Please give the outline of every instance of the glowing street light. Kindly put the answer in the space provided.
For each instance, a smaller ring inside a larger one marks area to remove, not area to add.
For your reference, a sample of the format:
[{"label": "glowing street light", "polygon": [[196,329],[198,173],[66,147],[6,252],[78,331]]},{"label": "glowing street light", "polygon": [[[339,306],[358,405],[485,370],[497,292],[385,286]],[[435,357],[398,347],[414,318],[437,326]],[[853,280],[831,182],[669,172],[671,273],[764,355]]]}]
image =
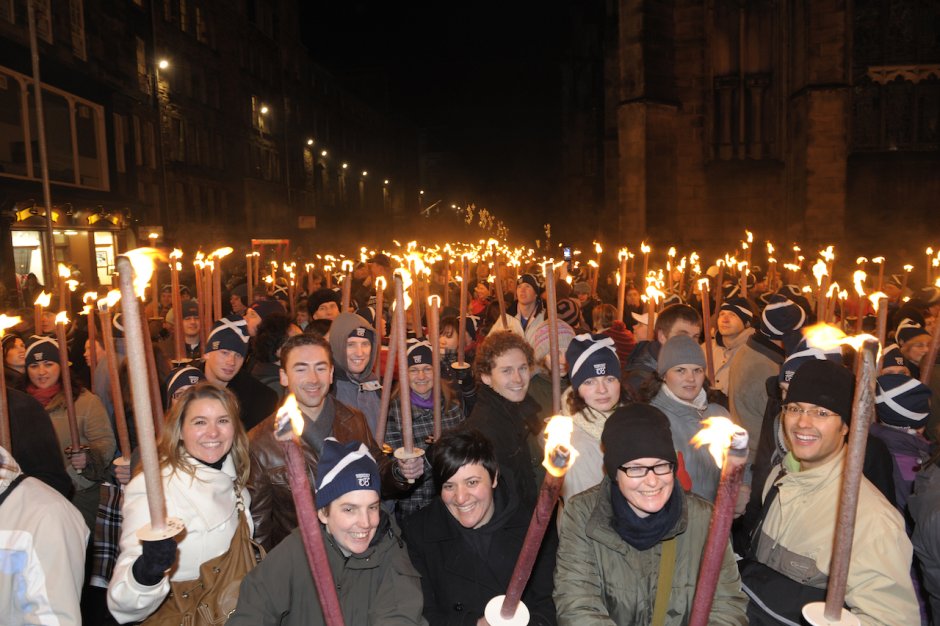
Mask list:
[{"label": "glowing street light", "polygon": [[266,115],[269,111],[269,109],[267,105],[262,105],[260,109],[260,112],[262,115]]},{"label": "glowing street light", "polygon": [[161,58],[158,62],[158,68],[161,70],[165,70],[169,68],[170,64],[170,63],[167,59],[163,58]]},{"label": "glowing street light", "polygon": [[321,152],[321,156],[324,157],[326,157],[328,153],[327,150],[322,150]]},{"label": "glowing street light", "polygon": [[308,146],[313,146],[314,144],[314,139],[312,138],[308,138],[306,143],[307,143]]}]

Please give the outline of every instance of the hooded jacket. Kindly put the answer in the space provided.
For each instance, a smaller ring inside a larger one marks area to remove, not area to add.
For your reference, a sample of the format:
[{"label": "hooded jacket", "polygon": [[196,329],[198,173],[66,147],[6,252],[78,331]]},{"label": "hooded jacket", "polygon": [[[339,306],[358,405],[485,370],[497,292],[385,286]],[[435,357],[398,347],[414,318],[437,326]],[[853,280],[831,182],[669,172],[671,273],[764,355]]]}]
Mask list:
[{"label": "hooded jacket", "polygon": [[[636,550],[622,538],[612,526],[613,512],[609,490],[615,487],[606,475],[601,483],[575,496],[566,504],[560,525],[554,595],[559,625],[586,626],[644,625],[651,623],[662,550],[662,542],[645,551]],[[687,623],[693,600],[704,545],[707,537],[712,508],[710,504],[693,495],[683,494],[683,512],[675,526],[663,539],[676,538],[676,557],[665,621],[666,626],[679,626]],[[725,550],[714,600],[708,620],[709,625],[745,626],[747,598],[742,591],[734,555],[729,544]]]},{"label": "hooded jacket", "polygon": [[[375,536],[366,552],[346,556],[322,523],[321,528],[329,564],[345,623],[351,626],[406,626],[427,624],[422,615],[423,599],[419,574],[411,564],[405,545],[393,521],[382,511]],[[295,531],[246,576],[241,585],[237,609],[228,622],[228,626],[319,626],[325,624],[319,600],[299,530]]]},{"label": "hooded jacket", "polygon": [[[421,576],[425,604],[424,615],[432,625],[475,626],[490,599],[505,593],[528,528],[532,509],[521,506],[509,478],[501,473],[494,491],[494,515],[488,523],[477,529],[464,529],[450,513],[440,498],[435,498],[432,503],[406,520],[403,533],[413,563]],[[553,576],[558,540],[553,524],[547,531],[522,599],[530,613],[532,626],[555,625],[555,607],[552,600]],[[479,549],[485,546],[485,555]],[[474,536],[474,545],[469,541]]]},{"label": "hooded jacket", "polygon": [[[0,569],[0,622],[7,624],[58,624],[62,626],[81,625],[82,619],[79,604],[85,567],[85,549],[90,533],[77,509],[57,492],[38,479],[25,478],[9,492],[0,509],[0,550],[3,554],[4,567]],[[22,475],[19,466],[6,450],[0,449],[0,496],[7,493],[13,481]]]},{"label": "hooded jacket", "polygon": [[[379,348],[376,331],[363,317],[347,312],[339,315],[330,325],[329,338],[334,365],[334,396],[342,403],[361,412],[365,418],[374,437],[380,408],[381,383],[373,371]],[[371,349],[368,363],[361,374],[351,374],[348,369],[346,341],[357,328],[370,329]]]}]

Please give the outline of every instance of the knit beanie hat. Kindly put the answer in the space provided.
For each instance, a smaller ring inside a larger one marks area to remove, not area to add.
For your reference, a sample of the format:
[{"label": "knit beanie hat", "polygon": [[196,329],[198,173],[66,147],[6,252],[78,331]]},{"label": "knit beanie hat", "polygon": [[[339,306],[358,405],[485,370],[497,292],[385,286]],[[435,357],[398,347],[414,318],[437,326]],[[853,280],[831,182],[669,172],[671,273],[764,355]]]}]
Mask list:
[{"label": "knit beanie hat", "polygon": [[535,290],[536,294],[540,294],[542,290],[540,282],[537,276],[529,273],[525,273],[520,275],[517,280],[517,286],[524,283],[528,284]]},{"label": "knit beanie hat", "polygon": [[407,353],[407,363],[408,367],[425,364],[432,365],[432,346],[428,341],[412,339],[408,341],[406,355]]},{"label": "knit beanie hat", "polygon": [[777,294],[782,295],[799,306],[808,317],[812,315],[813,309],[801,288],[797,285],[789,284],[787,285],[783,285],[778,289]]},{"label": "knit beanie hat", "polygon": [[250,306],[259,316],[263,320],[267,319],[272,314],[277,313],[286,314],[286,310],[279,300],[259,300]]},{"label": "knit beanie hat", "polygon": [[371,344],[375,344],[375,330],[370,326],[357,326],[351,330],[347,336],[347,339],[352,338],[366,338]]},{"label": "knit beanie hat", "polygon": [[[182,313],[182,320],[191,317],[200,317],[198,302],[192,300],[181,301],[180,309]],[[167,313],[164,320],[169,324],[175,324],[176,316],[176,312],[172,307]]]},{"label": "knit beanie hat", "polygon": [[902,346],[908,342],[918,337],[923,336],[929,337],[929,333],[920,325],[904,320],[898,327],[895,335],[899,345]]},{"label": "knit beanie hat", "polygon": [[786,359],[782,365],[778,378],[779,383],[790,383],[797,370],[806,363],[812,360],[830,360],[842,366],[842,355],[841,346],[837,346],[825,350],[813,347],[809,347],[805,338],[800,340],[795,349]]},{"label": "knit beanie hat", "polygon": [[232,289],[230,293],[232,296],[236,296],[240,299],[243,304],[248,304],[248,300],[247,283],[241,283]]},{"label": "knit beanie hat", "polygon": [[616,481],[618,468],[636,459],[643,458],[655,458],[677,464],[677,456],[672,437],[669,421],[665,414],[657,408],[646,404],[634,403],[624,406],[618,407],[605,422],[601,438],[604,466],[608,476],[612,481]]},{"label": "knit beanie hat", "polygon": [[920,289],[916,297],[929,306],[940,304],[940,287],[930,285]]},{"label": "knit beanie hat", "polygon": [[243,356],[247,356],[249,338],[247,334],[247,322],[242,316],[232,313],[216,321],[207,339],[205,353],[223,349],[235,352]]},{"label": "knit beanie hat", "polygon": [[322,451],[316,467],[316,508],[321,509],[326,507],[334,500],[352,491],[370,490],[380,494],[380,482],[377,464],[365,444],[354,440],[343,444],[331,436],[324,439]]},{"label": "knit beanie hat", "polygon": [[900,351],[899,346],[895,343],[890,344],[883,350],[881,366],[882,368],[891,367],[907,367],[904,357]]},{"label": "knit beanie hat", "polygon": [[930,401],[932,394],[931,389],[914,378],[900,374],[888,374],[877,377],[876,410],[878,419],[885,424],[911,428],[918,428],[924,426],[930,413]]},{"label": "knit beanie hat", "polygon": [[49,337],[32,335],[26,343],[26,349],[25,364],[28,366],[34,363],[39,363],[45,361],[51,361],[59,363],[60,358],[59,345],[57,341]]},{"label": "knit beanie hat", "polygon": [[11,348],[14,341],[18,339],[22,340],[21,336],[15,333],[6,333],[0,341],[2,344],[2,349],[5,351]]},{"label": "knit beanie hat", "polygon": [[619,380],[621,373],[620,364],[613,339],[603,334],[580,334],[573,338],[567,348],[565,355],[572,388],[576,390],[583,383],[590,378],[601,376],[616,376]]},{"label": "knit beanie hat", "polygon": [[680,305],[685,303],[681,296],[678,294],[673,293],[668,296],[663,300],[662,304],[662,308],[664,309],[669,306],[674,305]]},{"label": "knit beanie hat", "polygon": [[308,312],[312,317],[321,305],[330,302],[335,302],[338,308],[341,305],[342,299],[341,293],[327,288],[323,288],[313,292],[308,297]]},{"label": "knit beanie hat", "polygon": [[589,283],[584,281],[580,281],[573,284],[573,293],[580,295],[589,295],[591,292],[591,287]]},{"label": "knit beanie hat", "polygon": [[166,381],[167,393],[166,392],[168,406],[172,402],[172,398],[175,393],[186,387],[194,385],[202,381],[206,380],[204,373],[200,369],[187,365],[183,365],[170,370]]},{"label": "knit beanie hat", "polygon": [[557,306],[557,311],[559,319],[572,327],[577,327],[581,325],[581,316],[580,305],[574,298],[563,298],[558,301]]},{"label": "knit beanie hat", "polygon": [[[549,332],[550,328],[549,321],[547,320],[539,323],[531,335],[530,344],[533,347],[535,362],[540,364],[548,354],[550,349]],[[565,353],[575,336],[575,331],[566,323],[559,319],[557,323],[559,347],[559,354]]]},{"label": "knit beanie hat", "polygon": [[767,337],[771,339],[781,340],[794,331],[799,330],[806,320],[806,314],[801,307],[785,297],[778,294],[770,299],[770,303],[765,307],[761,317],[760,332]]},{"label": "knit beanie hat", "polygon": [[734,298],[724,301],[718,311],[730,311],[739,317],[746,328],[751,326],[753,322],[754,316],[748,301],[742,298]]},{"label": "knit beanie hat", "polygon": [[660,377],[673,367],[684,364],[691,364],[706,367],[705,357],[702,349],[696,341],[687,335],[677,335],[667,340],[662,347],[658,359],[658,366],[657,370]]},{"label": "knit beanie hat", "polygon": [[855,379],[847,368],[832,361],[813,359],[800,366],[791,380],[785,399],[786,403],[800,402],[813,404],[822,407],[838,414],[846,424],[850,423],[852,415],[852,402],[854,393]]}]

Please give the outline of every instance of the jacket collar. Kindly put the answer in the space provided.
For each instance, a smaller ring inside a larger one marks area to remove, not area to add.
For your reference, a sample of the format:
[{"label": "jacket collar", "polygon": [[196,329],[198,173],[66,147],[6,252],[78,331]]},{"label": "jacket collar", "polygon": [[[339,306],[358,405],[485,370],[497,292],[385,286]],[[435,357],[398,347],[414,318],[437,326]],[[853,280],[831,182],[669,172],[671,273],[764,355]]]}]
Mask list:
[{"label": "jacket collar", "polygon": [[760,354],[762,354],[775,363],[782,364],[785,358],[785,353],[784,349],[776,344],[770,339],[759,332],[755,332],[747,340],[745,344]]},{"label": "jacket collar", "polygon": [[787,471],[786,475],[779,479],[780,492],[778,497],[783,505],[789,501],[826,488],[833,482],[840,483],[843,474],[846,455],[846,449],[844,445],[842,452],[833,459],[823,465],[809,470],[799,471],[799,463],[789,451],[782,464]]}]

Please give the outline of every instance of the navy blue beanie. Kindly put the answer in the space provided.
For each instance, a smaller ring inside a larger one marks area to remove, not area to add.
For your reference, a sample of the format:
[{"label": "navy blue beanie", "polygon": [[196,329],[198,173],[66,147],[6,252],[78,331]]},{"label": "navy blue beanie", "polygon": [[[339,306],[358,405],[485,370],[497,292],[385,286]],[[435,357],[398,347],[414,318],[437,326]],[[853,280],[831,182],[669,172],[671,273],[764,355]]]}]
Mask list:
[{"label": "navy blue beanie", "polygon": [[371,490],[380,493],[380,482],[377,464],[364,443],[353,441],[343,444],[333,437],[327,437],[324,441],[322,450],[316,467],[316,505],[318,509],[325,508],[334,500],[350,492],[360,490]]}]

